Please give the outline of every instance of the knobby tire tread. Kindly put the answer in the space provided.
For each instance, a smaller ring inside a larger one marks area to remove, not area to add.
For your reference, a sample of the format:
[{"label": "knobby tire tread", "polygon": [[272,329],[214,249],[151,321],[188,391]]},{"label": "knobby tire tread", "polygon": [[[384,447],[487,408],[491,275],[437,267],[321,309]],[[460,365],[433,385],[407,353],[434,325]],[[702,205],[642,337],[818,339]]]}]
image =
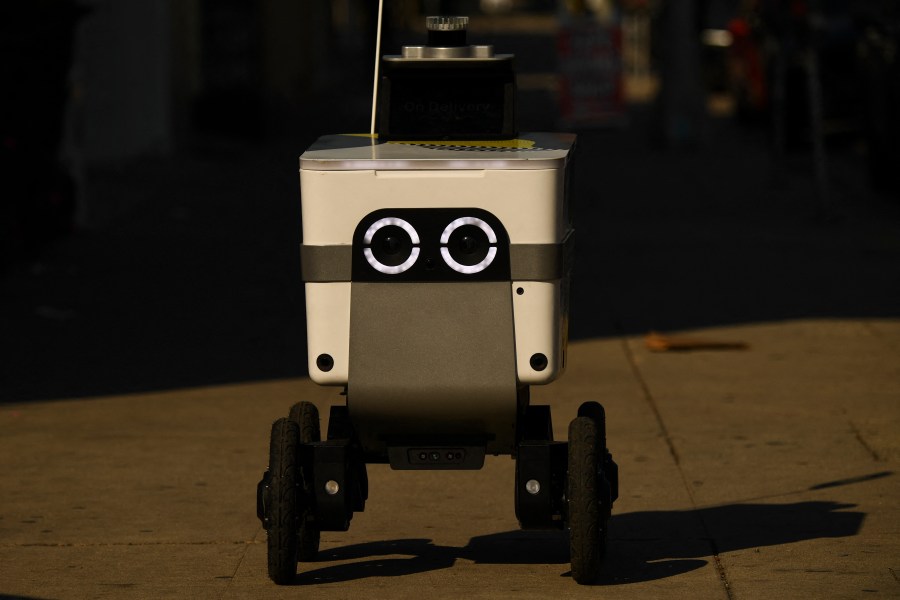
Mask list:
[{"label": "knobby tire tread", "polygon": [[[318,553],[320,542],[320,531],[313,519],[311,507],[314,492],[308,484],[304,492],[306,497],[302,507],[299,525],[299,538],[298,557],[299,561],[308,562],[314,560]],[[299,440],[301,444],[308,444],[321,441],[321,432],[318,408],[307,400],[292,405],[289,418],[299,426]]]},{"label": "knobby tire tread", "polygon": [[568,463],[568,521],[570,533],[570,545],[572,576],[579,584],[591,583],[597,576],[602,556],[601,541],[601,511],[598,500],[599,494],[598,467],[598,428],[594,419],[582,415],[571,422],[569,430]]},{"label": "knobby tire tread", "polygon": [[267,531],[268,574],[275,583],[281,585],[291,583],[296,575],[298,551],[298,484],[297,453],[300,434],[298,424],[288,419],[282,418],[273,423],[270,441],[269,481],[269,527]]}]

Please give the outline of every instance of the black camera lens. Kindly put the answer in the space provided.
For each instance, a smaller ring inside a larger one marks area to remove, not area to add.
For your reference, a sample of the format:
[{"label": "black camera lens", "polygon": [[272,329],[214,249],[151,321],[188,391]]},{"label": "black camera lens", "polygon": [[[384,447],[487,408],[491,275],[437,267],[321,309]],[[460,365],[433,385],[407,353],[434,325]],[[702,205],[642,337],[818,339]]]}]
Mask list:
[{"label": "black camera lens", "polygon": [[444,260],[453,270],[465,274],[473,274],[481,272],[492,263],[497,253],[497,236],[493,229],[482,219],[475,217],[462,217],[453,221],[445,228],[441,238],[441,253]]},{"label": "black camera lens", "polygon": [[490,245],[486,232],[474,225],[463,225],[454,231],[451,235],[447,245],[451,255],[460,264],[469,266],[478,264],[486,258]]},{"label": "black camera lens", "polygon": [[393,225],[386,225],[375,233],[370,246],[377,261],[388,266],[398,266],[405,262],[411,254],[413,245],[409,234],[400,227]]},{"label": "black camera lens", "polygon": [[369,227],[363,238],[363,253],[370,266],[379,272],[391,275],[402,273],[410,268],[416,261],[420,251],[418,234],[409,222],[399,218],[387,217],[378,220]]}]

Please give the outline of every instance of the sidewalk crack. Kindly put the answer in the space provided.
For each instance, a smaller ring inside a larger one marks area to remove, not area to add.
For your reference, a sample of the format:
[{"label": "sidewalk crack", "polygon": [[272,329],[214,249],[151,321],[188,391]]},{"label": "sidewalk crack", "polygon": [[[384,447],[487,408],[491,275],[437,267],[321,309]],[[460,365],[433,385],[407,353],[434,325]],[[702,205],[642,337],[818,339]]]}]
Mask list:
[{"label": "sidewalk crack", "polygon": [[[846,420],[856,440],[862,446],[875,462],[884,462],[884,459],[880,455],[864,438],[861,432],[852,420],[848,419]],[[846,408],[843,411],[846,416],[847,413]]]},{"label": "sidewalk crack", "polygon": [[251,544],[258,543],[259,532],[263,529],[259,528],[254,535],[253,540],[250,542],[245,544],[244,548],[238,560],[234,570],[223,591],[220,597],[224,598],[232,585],[243,562]]},{"label": "sidewalk crack", "polygon": [[681,465],[680,459],[672,438],[664,422],[655,399],[646,380],[641,372],[631,348],[626,337],[622,335],[621,341],[625,356],[634,376],[640,387],[645,401],[654,415],[659,428],[667,445],[688,496],[692,509],[695,513],[703,533],[703,537],[708,540],[715,570],[725,593],[727,600],[734,600],[730,582],[716,543],[706,523],[698,511],[698,506],[688,479]]},{"label": "sidewalk crack", "polygon": [[638,383],[643,393],[644,398],[655,418],[658,426],[668,447],[670,453],[676,465],[680,467],[680,459],[670,434],[663,420],[655,400],[646,381],[641,373],[627,339],[623,337],[621,340],[622,346],[633,375]]}]

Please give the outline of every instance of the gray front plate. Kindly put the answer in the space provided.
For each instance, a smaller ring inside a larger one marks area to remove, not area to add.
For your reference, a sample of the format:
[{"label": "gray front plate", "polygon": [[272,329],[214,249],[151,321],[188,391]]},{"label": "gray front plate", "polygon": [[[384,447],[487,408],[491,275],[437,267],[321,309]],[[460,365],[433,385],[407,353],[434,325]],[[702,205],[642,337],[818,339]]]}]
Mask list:
[{"label": "gray front plate", "polygon": [[510,282],[501,281],[470,283],[352,283],[348,400],[349,413],[366,452],[384,454],[388,445],[429,445],[485,443],[489,453],[510,453],[513,447],[517,407],[515,346]]}]

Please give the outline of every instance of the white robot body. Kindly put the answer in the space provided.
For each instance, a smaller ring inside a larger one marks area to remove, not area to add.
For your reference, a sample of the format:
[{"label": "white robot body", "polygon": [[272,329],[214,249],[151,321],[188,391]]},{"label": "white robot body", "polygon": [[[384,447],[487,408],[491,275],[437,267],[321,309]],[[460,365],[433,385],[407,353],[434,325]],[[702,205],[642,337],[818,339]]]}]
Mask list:
[{"label": "white robot body", "polygon": [[[575,137],[561,134],[532,134],[513,141],[458,143],[376,143],[362,136],[326,136],[301,157],[300,181],[301,185],[304,257],[325,248],[351,256],[354,231],[365,216],[378,209],[479,208],[497,217],[508,234],[513,262],[509,290],[512,300],[515,343],[516,380],[520,385],[547,384],[559,376],[565,368],[568,310],[568,275],[565,263],[565,247],[571,244],[571,227],[566,199],[566,164]],[[320,385],[348,385],[350,360],[351,282],[327,273],[311,277],[305,274],[309,376]],[[535,252],[561,264],[548,279],[534,279],[545,275],[526,268],[516,268],[517,257],[528,263]],[[545,356],[546,364],[532,365],[532,356]],[[324,371],[318,357],[325,355],[332,357]]]}]

